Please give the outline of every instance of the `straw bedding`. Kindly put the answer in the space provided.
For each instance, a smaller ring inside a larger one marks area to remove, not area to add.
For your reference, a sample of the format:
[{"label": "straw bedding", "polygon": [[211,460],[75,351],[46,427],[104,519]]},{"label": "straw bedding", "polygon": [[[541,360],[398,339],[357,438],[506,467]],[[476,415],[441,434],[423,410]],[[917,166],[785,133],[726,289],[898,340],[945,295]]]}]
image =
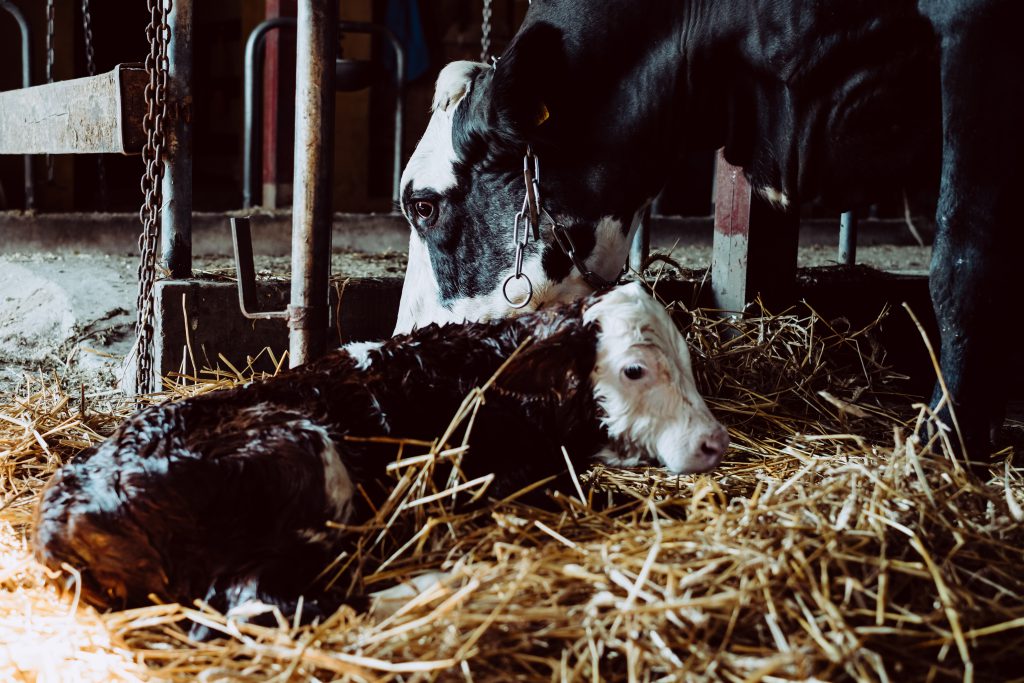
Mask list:
[{"label": "straw bedding", "polygon": [[[1008,680],[1018,675],[1024,641],[1024,485],[1008,448],[984,467],[967,468],[952,457],[955,433],[936,431],[931,450],[911,436],[928,412],[898,391],[901,378],[887,368],[871,326],[859,330],[804,310],[738,321],[680,312],[693,345],[699,383],[734,440],[725,464],[711,475],[671,477],[656,469],[580,471],[574,495],[556,495],[544,511],[509,500],[468,513],[452,512],[449,492],[432,490],[430,472],[438,458],[459,458],[461,444],[395,442],[404,459],[394,468],[395,492],[372,521],[357,529],[359,549],[325,570],[360,593],[376,591],[430,572],[446,572],[413,600],[361,612],[345,607],[324,623],[298,627],[281,619],[277,628],[250,625],[198,605],[163,605],[103,615],[77,604],[73,580],[49,581],[25,550],[35,495],[54,468],[110,431],[131,406],[84,407],[45,377],[32,378],[17,395],[0,398],[0,677],[4,680],[560,680],[573,681]],[[227,386],[247,373],[234,369],[169,389],[164,399]],[[188,641],[186,618],[204,623],[224,637],[204,644]],[[472,393],[453,422],[470,419],[485,391]],[[477,491],[487,482],[452,482],[450,486]]]}]

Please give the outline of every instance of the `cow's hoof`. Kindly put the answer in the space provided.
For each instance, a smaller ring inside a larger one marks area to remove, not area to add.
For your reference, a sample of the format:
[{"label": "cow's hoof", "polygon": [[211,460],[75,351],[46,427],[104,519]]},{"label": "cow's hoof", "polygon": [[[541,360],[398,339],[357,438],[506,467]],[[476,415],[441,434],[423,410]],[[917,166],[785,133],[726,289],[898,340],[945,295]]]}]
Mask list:
[{"label": "cow's hoof", "polygon": [[1001,420],[997,423],[986,420],[979,421],[971,416],[957,414],[955,420],[948,408],[941,408],[933,412],[930,418],[922,421],[916,434],[919,441],[928,451],[956,459],[961,465],[977,479],[985,481],[991,478],[991,456],[999,442],[994,436],[1000,432]]}]

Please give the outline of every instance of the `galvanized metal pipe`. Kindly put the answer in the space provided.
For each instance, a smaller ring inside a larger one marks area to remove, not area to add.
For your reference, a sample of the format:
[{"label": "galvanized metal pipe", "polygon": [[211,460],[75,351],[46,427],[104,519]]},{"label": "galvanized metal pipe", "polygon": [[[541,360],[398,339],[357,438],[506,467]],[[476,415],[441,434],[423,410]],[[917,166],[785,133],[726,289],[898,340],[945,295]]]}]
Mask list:
[{"label": "galvanized metal pipe", "polygon": [[[257,105],[262,96],[263,58],[266,36],[271,30],[295,26],[296,20],[291,17],[280,17],[264,21],[252,30],[247,39],[244,58],[243,175],[242,206],[247,209],[253,207],[253,199],[257,194],[254,182],[257,172],[254,139],[254,132],[258,127]],[[404,127],[404,102],[405,50],[392,31],[381,25],[364,22],[340,22],[339,27],[340,32],[356,32],[382,35],[389,42],[395,58],[394,85],[396,90],[395,99],[393,142],[392,197],[396,205],[400,200],[400,181],[401,177]]]},{"label": "galvanized metal pipe", "polygon": [[193,6],[192,0],[174,0],[169,18],[170,38],[168,46],[169,68],[168,72],[169,106],[170,119],[167,123],[169,135],[163,180],[164,205],[161,215],[161,241],[162,259],[172,278],[181,279],[192,277],[192,237],[191,222],[193,190],[192,185],[192,138]]},{"label": "galvanized metal pipe", "polygon": [[334,80],[337,43],[337,3],[318,0],[299,0],[297,10],[296,112],[294,166],[291,303],[289,307],[290,345],[290,365],[295,368],[323,354],[326,342],[331,241],[331,193],[334,114]]},{"label": "galvanized metal pipe", "polygon": [[[26,19],[17,6],[5,0],[0,0],[0,9],[4,9],[14,18],[18,25],[20,34],[21,46],[22,88],[31,87],[31,41],[29,27]],[[34,209],[35,203],[32,165],[32,156],[25,154],[24,159],[24,176],[25,208],[29,210]]]},{"label": "galvanized metal pipe", "polygon": [[339,26],[340,32],[354,32],[376,34],[384,37],[389,43],[395,58],[394,85],[396,90],[395,97],[393,149],[392,190],[393,200],[396,204],[401,200],[400,183],[402,168],[402,152],[404,128],[404,104],[405,50],[393,32],[383,25],[365,22],[342,21]]},{"label": "galvanized metal pipe", "polygon": [[851,211],[841,213],[838,259],[839,263],[845,265],[856,265],[857,236],[857,219],[855,213]]},{"label": "galvanized metal pipe", "polygon": [[285,26],[294,26],[296,21],[294,17],[277,17],[262,22],[253,29],[246,41],[244,63],[244,102],[243,181],[243,191],[242,204],[243,208],[251,208],[253,204],[256,156],[254,153],[253,134],[259,124],[257,109],[257,103],[262,100],[263,88],[264,45],[267,33]]}]

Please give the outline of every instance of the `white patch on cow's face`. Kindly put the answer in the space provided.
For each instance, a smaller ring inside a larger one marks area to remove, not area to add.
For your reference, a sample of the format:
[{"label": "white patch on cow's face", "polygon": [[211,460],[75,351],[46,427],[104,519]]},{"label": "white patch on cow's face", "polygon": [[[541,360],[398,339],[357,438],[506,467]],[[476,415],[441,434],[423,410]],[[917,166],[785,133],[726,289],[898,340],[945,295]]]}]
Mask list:
[{"label": "white patch on cow's face", "polygon": [[[518,313],[536,310],[552,303],[574,301],[591,293],[593,289],[580,278],[571,276],[558,283],[551,282],[545,273],[542,264],[543,252],[537,251],[523,259],[523,273],[533,284],[533,295],[529,304],[521,309],[514,309],[505,298],[501,285],[516,272],[512,266],[498,274],[498,287],[490,293],[472,298],[455,300],[448,308],[439,302],[439,289],[425,245],[414,232],[410,242],[409,262],[394,335],[408,333],[417,327],[434,322],[439,324],[484,321],[502,318]],[[525,294],[525,284],[520,284],[522,280],[509,284],[508,295],[517,301]]]},{"label": "white patch on cow's face", "polygon": [[434,322],[440,324],[454,320],[450,311],[442,306],[439,300],[439,288],[426,245],[416,232],[411,231],[407,270],[402,291],[394,335],[410,333],[415,328]]},{"label": "white patch on cow's face", "polygon": [[370,367],[371,361],[369,354],[372,351],[380,348],[383,342],[353,342],[343,346],[342,349],[349,353],[356,362],[356,369],[360,370],[364,370]]},{"label": "white patch on cow's face", "polygon": [[441,72],[436,83],[431,118],[422,137],[403,171],[401,182],[403,194],[407,187],[417,190],[429,190],[440,194],[455,186],[454,164],[456,159],[452,135],[452,125],[455,109],[468,93],[475,73],[484,65],[475,62],[459,61],[448,64]]},{"label": "white patch on cow's face", "polygon": [[602,419],[610,438],[620,451],[607,450],[602,453],[612,464],[631,465],[645,459],[655,459],[675,474],[707,471],[718,465],[729,441],[727,431],[711,414],[696,387],[689,353],[685,341],[663,308],[636,282],[608,292],[586,311],[585,322],[597,322],[600,328],[595,368],[591,379],[596,397],[606,414]]},{"label": "white patch on cow's face", "polygon": [[777,208],[784,210],[788,209],[790,202],[788,195],[784,192],[775,188],[766,186],[761,189],[761,193],[767,201]]},{"label": "white patch on cow's face", "polygon": [[[581,274],[574,266],[566,278],[558,282],[552,282],[542,267],[543,250],[536,250],[524,259],[523,272],[533,285],[533,295],[529,304],[521,309],[512,308],[504,296],[502,285],[515,272],[512,266],[498,274],[496,289],[486,294],[468,299],[459,299],[446,306],[440,302],[438,285],[426,246],[414,231],[410,237],[409,260],[394,334],[403,334],[430,323],[438,323],[491,320],[538,309],[556,303],[573,301],[593,293],[593,289],[583,278]],[[618,277],[625,262],[631,237],[623,233],[621,221],[610,217],[602,217],[595,226],[596,247],[585,259],[585,267],[611,282]],[[517,302],[525,293],[525,286],[514,282],[509,284],[509,295]],[[542,249],[560,249],[555,243],[546,243]]]}]

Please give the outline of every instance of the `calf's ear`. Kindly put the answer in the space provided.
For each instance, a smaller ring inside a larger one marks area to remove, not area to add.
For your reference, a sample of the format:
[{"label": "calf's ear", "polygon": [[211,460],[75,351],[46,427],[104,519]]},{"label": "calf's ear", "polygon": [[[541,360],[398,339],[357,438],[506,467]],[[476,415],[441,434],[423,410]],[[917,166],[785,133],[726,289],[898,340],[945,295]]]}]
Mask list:
[{"label": "calf's ear", "polygon": [[496,64],[491,89],[491,124],[507,136],[529,140],[538,128],[557,116],[558,79],[564,68],[565,56],[561,29],[542,22],[527,27],[519,33]]}]

